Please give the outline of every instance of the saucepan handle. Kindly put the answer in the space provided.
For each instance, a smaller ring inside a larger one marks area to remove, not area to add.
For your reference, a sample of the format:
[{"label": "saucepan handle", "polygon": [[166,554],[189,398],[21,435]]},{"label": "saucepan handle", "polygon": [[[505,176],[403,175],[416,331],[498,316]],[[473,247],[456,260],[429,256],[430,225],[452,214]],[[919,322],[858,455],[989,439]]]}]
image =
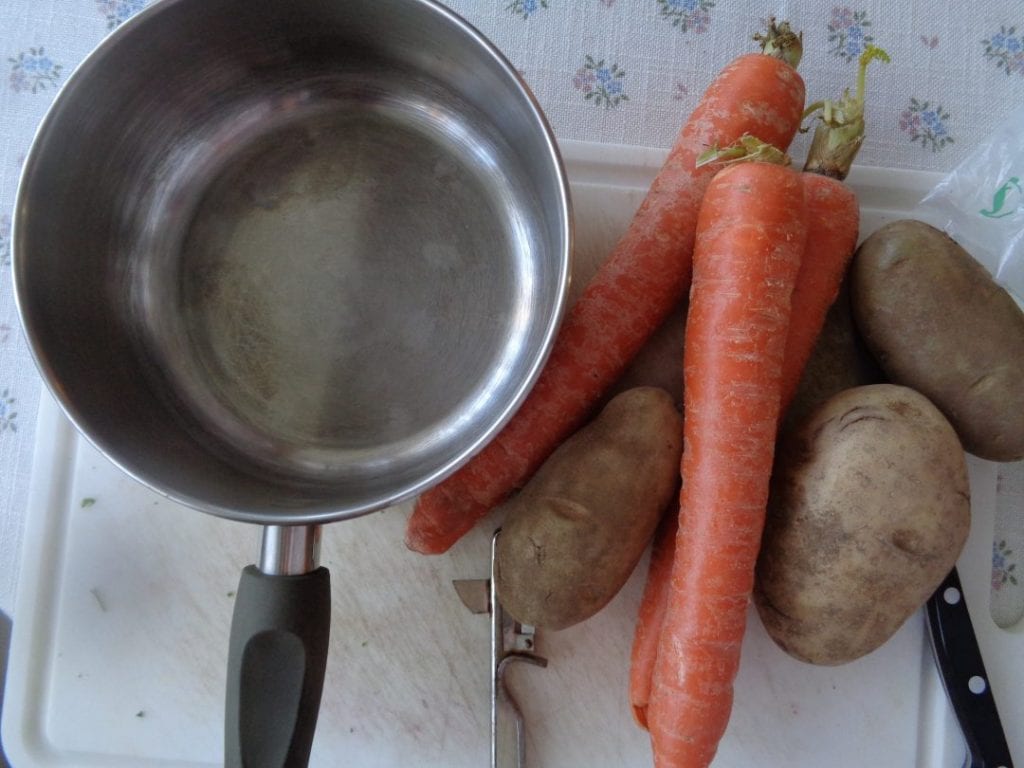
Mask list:
[{"label": "saucepan handle", "polygon": [[297,575],[268,575],[252,564],[243,570],[237,592],[230,637],[225,720],[225,765],[229,768],[302,768],[308,764],[321,699],[328,648],[330,617],[330,582],[328,569],[322,567]]}]

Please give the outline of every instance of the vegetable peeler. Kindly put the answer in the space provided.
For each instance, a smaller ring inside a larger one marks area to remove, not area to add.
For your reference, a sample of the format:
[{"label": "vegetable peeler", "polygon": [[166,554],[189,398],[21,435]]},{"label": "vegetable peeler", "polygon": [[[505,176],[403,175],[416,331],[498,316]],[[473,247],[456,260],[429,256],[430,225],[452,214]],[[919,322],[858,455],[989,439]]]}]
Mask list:
[{"label": "vegetable peeler", "polygon": [[505,673],[513,662],[525,662],[541,667],[547,667],[547,659],[535,654],[536,628],[518,622],[506,615],[502,607],[495,577],[496,547],[500,532],[500,527],[492,537],[490,556],[490,576],[485,579],[465,579],[453,580],[453,586],[466,607],[475,614],[489,613],[491,622],[490,729],[490,768],[523,768],[525,764],[525,734],[522,713],[514,697],[506,685]]}]

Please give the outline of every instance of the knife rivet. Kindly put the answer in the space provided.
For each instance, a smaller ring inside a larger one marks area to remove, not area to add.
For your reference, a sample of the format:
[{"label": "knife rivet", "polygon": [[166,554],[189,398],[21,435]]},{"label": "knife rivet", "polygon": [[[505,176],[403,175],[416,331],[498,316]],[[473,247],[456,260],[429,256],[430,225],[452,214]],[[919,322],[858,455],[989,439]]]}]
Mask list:
[{"label": "knife rivet", "polygon": [[985,679],[980,676],[974,675],[968,681],[968,689],[975,694],[980,694],[984,693],[987,687]]},{"label": "knife rivet", "polygon": [[961,593],[956,587],[948,587],[943,593],[943,598],[947,604],[954,605],[961,601]]}]

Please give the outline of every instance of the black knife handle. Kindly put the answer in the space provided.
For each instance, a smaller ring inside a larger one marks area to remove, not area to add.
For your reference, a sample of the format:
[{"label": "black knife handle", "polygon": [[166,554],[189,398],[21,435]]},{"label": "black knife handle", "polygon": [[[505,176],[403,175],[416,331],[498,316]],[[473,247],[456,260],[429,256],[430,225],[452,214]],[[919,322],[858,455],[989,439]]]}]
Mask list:
[{"label": "black knife handle", "polygon": [[970,755],[972,768],[1012,768],[1011,757],[988,678],[974,632],[958,573],[954,568],[928,601],[926,609],[933,648],[947,694],[964,735]]}]

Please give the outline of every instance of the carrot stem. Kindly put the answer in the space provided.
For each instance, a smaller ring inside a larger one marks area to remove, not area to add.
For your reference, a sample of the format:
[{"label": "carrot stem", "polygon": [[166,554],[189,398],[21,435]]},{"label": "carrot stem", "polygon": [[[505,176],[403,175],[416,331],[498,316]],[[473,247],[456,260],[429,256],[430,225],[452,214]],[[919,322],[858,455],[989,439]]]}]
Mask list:
[{"label": "carrot stem", "polygon": [[753,39],[761,44],[762,53],[784,61],[794,68],[798,66],[802,57],[802,33],[794,33],[787,21],[776,25],[776,18],[772,17],[768,20],[767,32],[754,34]]},{"label": "carrot stem", "polygon": [[716,144],[698,156],[696,163],[697,168],[714,163],[725,165],[740,162],[749,161],[766,162],[786,166],[791,165],[791,159],[786,153],[772,145],[750,134],[746,134],[732,144],[725,147],[720,147]]},{"label": "carrot stem", "polygon": [[816,173],[840,180],[845,179],[864,140],[865,127],[864,118],[867,67],[874,59],[889,63],[890,57],[883,49],[868,44],[860,57],[854,95],[845,90],[841,99],[816,101],[804,110],[804,119],[818,112],[820,121],[816,128],[804,167],[807,172]]}]

